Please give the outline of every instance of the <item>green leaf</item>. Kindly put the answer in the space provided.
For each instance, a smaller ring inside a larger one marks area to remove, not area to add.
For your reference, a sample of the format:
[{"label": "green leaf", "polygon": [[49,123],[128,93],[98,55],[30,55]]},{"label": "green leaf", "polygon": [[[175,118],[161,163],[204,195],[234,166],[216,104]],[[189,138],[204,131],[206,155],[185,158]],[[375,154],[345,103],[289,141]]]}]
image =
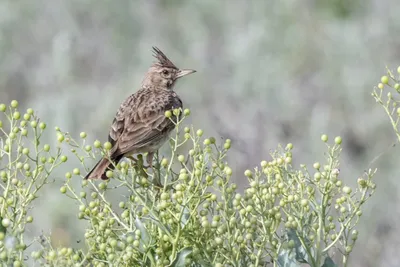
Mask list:
[{"label": "green leaf", "polygon": [[172,264],[171,267],[184,267],[186,266],[185,261],[186,259],[192,252],[193,251],[192,248],[188,247],[183,249],[182,249],[178,254],[175,260]]},{"label": "green leaf", "polygon": [[188,208],[185,205],[183,213],[181,220],[181,227],[184,228],[188,222],[189,216],[190,216],[190,212]]},{"label": "green leaf", "polygon": [[7,231],[5,227],[3,226],[1,222],[2,222],[3,219],[0,215],[0,232],[4,232],[2,233],[6,234],[6,230]]},{"label": "green leaf", "polygon": [[322,267],[337,267],[337,266],[329,256],[327,256],[324,261],[324,265],[323,263]]},{"label": "green leaf", "polygon": [[145,226],[139,218],[136,218],[135,221],[135,226],[136,226],[139,231],[140,229],[141,236],[140,249],[143,253],[143,245],[146,245],[147,248],[150,244],[150,240],[149,235]]},{"label": "green leaf", "polygon": [[308,255],[306,250],[303,246],[295,230],[291,229],[287,232],[288,238],[289,240],[293,240],[295,243],[295,248],[294,246],[295,252],[295,257],[298,262],[305,263],[309,263],[309,255]]},{"label": "green leaf", "polygon": [[277,263],[279,267],[299,267],[301,266],[296,260],[294,256],[293,258],[293,253],[290,253],[290,250],[283,250],[279,253]]}]

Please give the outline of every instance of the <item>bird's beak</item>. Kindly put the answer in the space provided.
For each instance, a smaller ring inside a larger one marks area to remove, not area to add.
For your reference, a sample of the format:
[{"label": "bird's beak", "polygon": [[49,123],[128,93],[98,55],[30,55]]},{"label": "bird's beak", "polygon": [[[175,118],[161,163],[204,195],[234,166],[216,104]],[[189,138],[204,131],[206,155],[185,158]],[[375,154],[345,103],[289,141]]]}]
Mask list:
[{"label": "bird's beak", "polygon": [[182,77],[196,72],[196,70],[188,69],[180,69],[177,73],[177,74],[176,78],[180,78]]}]

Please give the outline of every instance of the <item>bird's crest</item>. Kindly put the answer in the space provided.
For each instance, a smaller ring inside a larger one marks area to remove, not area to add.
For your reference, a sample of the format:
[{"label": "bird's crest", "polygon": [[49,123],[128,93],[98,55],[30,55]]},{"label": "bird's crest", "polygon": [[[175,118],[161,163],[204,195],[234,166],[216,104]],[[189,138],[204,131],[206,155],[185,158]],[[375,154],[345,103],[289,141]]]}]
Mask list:
[{"label": "bird's crest", "polygon": [[178,69],[166,56],[161,50],[156,47],[153,47],[153,56],[159,61],[154,64],[156,65],[164,67],[168,67]]}]

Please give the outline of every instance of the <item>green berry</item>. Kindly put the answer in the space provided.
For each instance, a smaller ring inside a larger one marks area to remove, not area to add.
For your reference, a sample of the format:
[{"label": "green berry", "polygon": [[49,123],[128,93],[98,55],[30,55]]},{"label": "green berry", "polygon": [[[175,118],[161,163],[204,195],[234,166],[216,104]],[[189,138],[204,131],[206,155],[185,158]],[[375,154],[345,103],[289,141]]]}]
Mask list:
[{"label": "green berry", "polygon": [[388,84],[389,82],[389,77],[387,76],[382,76],[381,78],[381,82],[384,84]]},{"label": "green berry", "polygon": [[350,187],[346,186],[344,186],[342,190],[345,194],[349,194],[353,191],[352,190]]},{"label": "green berry", "polygon": [[11,103],[11,107],[13,108],[17,108],[18,106],[18,101],[14,100],[12,100]]},{"label": "green berry", "polygon": [[203,135],[203,130],[199,129],[200,130],[197,130],[196,134],[199,138],[200,137]]},{"label": "green berry", "polygon": [[322,176],[320,172],[316,172],[314,175],[314,179],[317,181],[319,181],[320,180]]},{"label": "green berry", "polygon": [[179,163],[180,162],[184,162],[185,158],[183,155],[179,155],[178,158]]},{"label": "green berry", "polygon": [[96,148],[100,148],[101,146],[101,142],[99,140],[95,140],[97,141],[94,141],[94,147]]},{"label": "green berry", "polygon": [[41,122],[39,125],[39,128],[43,130],[45,129],[47,125],[45,123]]},{"label": "green berry", "polygon": [[360,186],[361,188],[365,188],[367,185],[367,181],[361,178],[359,178],[358,177],[357,182]]},{"label": "green berry", "polygon": [[60,157],[61,162],[66,162],[68,160],[67,156],[63,155]]},{"label": "green berry", "polygon": [[190,114],[190,110],[189,109],[185,109],[184,112],[184,116],[189,116]]},{"label": "green berry", "polygon": [[308,206],[308,200],[306,199],[302,199],[300,202],[301,206],[304,207]]},{"label": "green berry", "polygon": [[48,254],[48,256],[50,260],[54,260],[56,257],[57,256],[55,251],[50,251]]},{"label": "green berry", "polygon": [[63,195],[64,194],[68,191],[67,190],[66,186],[62,186],[60,189],[60,191]]},{"label": "green berry", "polygon": [[23,117],[24,119],[25,120],[30,120],[31,116],[32,115],[26,113],[26,115],[25,113]]},{"label": "green berry", "polygon": [[1,221],[3,227],[7,228],[8,227],[9,227],[11,223],[10,219],[6,218],[2,219],[2,223]]},{"label": "green berry", "polygon": [[335,142],[338,146],[339,145],[342,143],[342,138],[340,136],[336,136],[338,137],[335,137]]},{"label": "green berry", "polygon": [[106,177],[108,178],[112,178],[113,176],[113,171],[109,170],[106,172]]},{"label": "green berry", "polygon": [[253,211],[253,207],[250,205],[249,204],[246,208],[246,211],[249,212]]},{"label": "green berry", "polygon": [[168,159],[164,158],[163,158],[161,162],[161,166],[165,168],[166,166],[167,168],[168,163]]},{"label": "green berry", "polygon": [[321,137],[321,139],[323,142],[327,142],[328,140],[328,136],[325,134],[324,133]]},{"label": "green berry", "polygon": [[32,108],[28,108],[27,110],[27,114],[32,115],[33,115],[34,112]]},{"label": "green berry", "polygon": [[76,175],[80,175],[80,171],[79,168],[74,168],[73,170],[73,174]]},{"label": "green berry", "polygon": [[104,149],[109,150],[112,148],[112,144],[109,142],[105,142],[104,145]]},{"label": "green berry", "polygon": [[61,142],[59,143],[63,142],[65,138],[63,134],[59,133],[57,134],[57,138],[58,142]]},{"label": "green berry", "polygon": [[354,246],[346,246],[345,251],[347,252],[345,253],[350,253],[352,251],[353,247]]},{"label": "green berry", "polygon": [[399,91],[400,87],[400,84],[398,83],[397,82],[394,86],[394,89],[398,91]]},{"label": "green berry", "polygon": [[379,83],[378,86],[379,89],[383,89],[384,88],[384,84],[383,83]]},{"label": "green berry", "polygon": [[227,173],[225,174],[229,176],[232,175],[232,169],[230,167],[226,166],[224,169],[224,172]]},{"label": "green berry", "polygon": [[6,105],[4,104],[0,104],[0,111],[3,112],[6,110]]},{"label": "green berry", "polygon": [[17,111],[13,113],[13,118],[17,120],[19,120],[21,116],[20,112]]},{"label": "green berry", "polygon": [[87,136],[86,132],[81,132],[80,135],[81,138],[83,139],[87,137]]},{"label": "green berry", "polygon": [[50,150],[50,145],[46,144],[45,144],[43,148],[45,152],[49,152]]},{"label": "green berry", "polygon": [[29,149],[27,148],[25,148],[22,150],[22,154],[27,155],[29,154]]},{"label": "green berry", "polygon": [[32,128],[36,128],[37,126],[37,121],[34,120],[33,122],[32,120],[30,124]]},{"label": "green berry", "polygon": [[33,217],[32,216],[28,216],[26,219],[27,224],[28,223],[32,223],[33,221]]},{"label": "green berry", "polygon": [[252,172],[250,170],[246,170],[244,173],[245,176],[248,177],[252,177]]},{"label": "green berry", "polygon": [[169,110],[168,109],[165,113],[165,117],[167,118],[171,118],[172,116],[172,112]]},{"label": "green berry", "polygon": [[211,143],[210,139],[205,139],[203,143],[205,144],[203,145],[210,145]]},{"label": "green berry", "polygon": [[23,167],[25,169],[23,170],[29,171],[31,167],[30,166],[28,163],[25,163]]},{"label": "green berry", "polygon": [[12,140],[16,138],[16,134],[12,132],[9,134],[9,138]]}]

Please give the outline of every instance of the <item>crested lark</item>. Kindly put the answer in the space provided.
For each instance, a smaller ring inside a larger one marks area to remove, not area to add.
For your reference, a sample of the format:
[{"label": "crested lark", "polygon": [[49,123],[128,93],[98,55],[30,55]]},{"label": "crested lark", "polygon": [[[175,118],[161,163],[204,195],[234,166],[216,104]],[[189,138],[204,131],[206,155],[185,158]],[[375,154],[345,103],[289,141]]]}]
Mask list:
[{"label": "crested lark", "polygon": [[117,163],[125,156],[129,156],[139,153],[148,153],[147,158],[147,162],[151,167],[154,154],[168,139],[170,133],[174,128],[173,122],[169,119],[165,117],[165,111],[177,108],[182,108],[182,102],[177,94],[172,90],[177,80],[182,77],[195,72],[195,70],[185,69],[179,69],[166,57],[164,53],[157,48],[153,47],[154,55],[157,60],[149,69],[142,82],[140,90],[130,96],[122,103],[113,120],[109,134],[108,140],[112,145],[109,158],[102,158],[86,176],[85,179],[107,179],[106,174],[107,170],[112,170]]}]

